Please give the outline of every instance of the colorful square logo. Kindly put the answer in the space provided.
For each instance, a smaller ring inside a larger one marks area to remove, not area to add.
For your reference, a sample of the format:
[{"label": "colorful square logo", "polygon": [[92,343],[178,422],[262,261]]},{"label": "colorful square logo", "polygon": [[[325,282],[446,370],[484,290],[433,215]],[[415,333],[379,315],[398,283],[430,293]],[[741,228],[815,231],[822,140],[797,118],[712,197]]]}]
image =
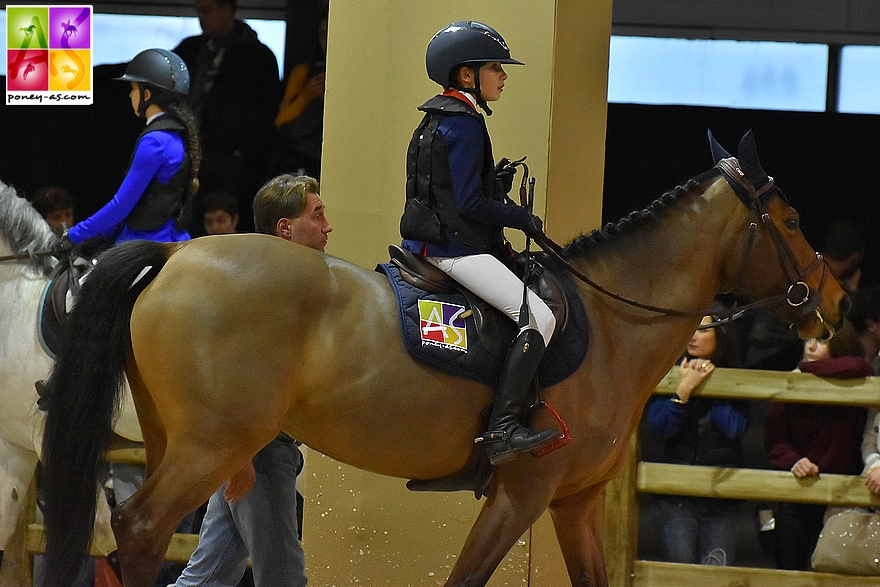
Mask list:
[{"label": "colorful square logo", "polygon": [[93,102],[92,68],[92,32],[93,12],[91,6],[71,6],[36,5],[32,6],[7,6],[6,55],[7,104],[42,104],[87,105]]},{"label": "colorful square logo", "polygon": [[467,353],[467,334],[465,318],[460,317],[467,309],[462,306],[444,302],[419,299],[418,303],[420,319],[420,333],[422,345],[432,345]]}]

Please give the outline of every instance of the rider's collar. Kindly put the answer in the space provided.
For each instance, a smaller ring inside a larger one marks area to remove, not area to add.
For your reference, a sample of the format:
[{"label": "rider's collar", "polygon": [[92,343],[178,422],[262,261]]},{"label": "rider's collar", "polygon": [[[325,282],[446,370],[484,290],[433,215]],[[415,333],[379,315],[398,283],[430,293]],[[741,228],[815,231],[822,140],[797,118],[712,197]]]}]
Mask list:
[{"label": "rider's collar", "polygon": [[470,104],[477,111],[477,102],[475,97],[470,94],[465,93],[456,89],[448,88],[443,91],[442,96],[448,96],[455,97]]},{"label": "rider's collar", "polygon": [[148,125],[155,120],[165,114],[163,111],[161,111],[151,116],[147,119],[146,124]]}]

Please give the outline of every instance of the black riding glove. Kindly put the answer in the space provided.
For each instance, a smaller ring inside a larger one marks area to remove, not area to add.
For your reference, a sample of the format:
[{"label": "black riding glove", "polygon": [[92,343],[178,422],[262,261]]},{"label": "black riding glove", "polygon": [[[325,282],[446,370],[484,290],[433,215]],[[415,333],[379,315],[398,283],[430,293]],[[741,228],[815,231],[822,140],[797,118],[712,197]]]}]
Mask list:
[{"label": "black riding glove", "polygon": [[74,246],[65,232],[62,236],[56,239],[52,244],[50,250],[53,256],[60,259],[68,255]]},{"label": "black riding glove", "polygon": [[91,258],[96,256],[105,249],[108,245],[107,241],[101,236],[94,236],[83,241],[75,246],[74,252],[78,255],[87,258]]},{"label": "black riding glove", "polygon": [[517,170],[515,166],[510,165],[511,161],[507,158],[503,158],[495,165],[495,176],[497,189],[501,191],[501,195],[505,196],[510,193],[513,185],[513,180]]},{"label": "black riding glove", "polygon": [[530,238],[535,239],[544,236],[542,219],[536,215],[532,215],[527,225],[523,228],[523,232]]}]

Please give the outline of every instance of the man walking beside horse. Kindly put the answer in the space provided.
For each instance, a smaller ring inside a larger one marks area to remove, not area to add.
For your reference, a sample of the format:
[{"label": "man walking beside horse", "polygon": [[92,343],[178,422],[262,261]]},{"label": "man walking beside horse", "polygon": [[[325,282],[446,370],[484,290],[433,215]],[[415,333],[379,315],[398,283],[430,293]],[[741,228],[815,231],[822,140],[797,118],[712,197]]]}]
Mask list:
[{"label": "man walking beside horse", "polygon": [[[172,587],[223,587],[237,585],[244,575],[250,555],[256,587],[269,587],[280,585],[299,587],[307,585],[304,557],[298,531],[296,478],[303,466],[303,456],[294,440],[286,434],[280,432],[277,437],[256,454],[252,460],[211,496],[199,538],[199,543],[182,574]],[[273,235],[323,252],[331,227],[324,214],[324,205],[319,195],[317,181],[307,176],[279,175],[260,188],[253,204],[256,232]]]}]

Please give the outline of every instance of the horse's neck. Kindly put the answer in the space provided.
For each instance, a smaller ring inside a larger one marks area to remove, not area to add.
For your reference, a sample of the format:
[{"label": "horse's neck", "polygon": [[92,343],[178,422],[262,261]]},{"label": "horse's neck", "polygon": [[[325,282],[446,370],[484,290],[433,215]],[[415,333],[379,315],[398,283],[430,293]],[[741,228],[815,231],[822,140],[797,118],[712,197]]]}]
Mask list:
[{"label": "horse's neck", "polygon": [[25,278],[45,281],[46,277],[41,271],[29,266],[27,259],[12,259],[12,257],[18,253],[12,249],[6,239],[0,236],[0,280],[5,282],[13,280],[17,278]]},{"label": "horse's neck", "polygon": [[615,294],[642,304],[694,314],[684,318],[665,315],[661,312],[640,308],[612,298],[584,284],[579,286],[587,302],[591,325],[591,348],[597,364],[612,367],[612,372],[624,370],[632,374],[629,382],[638,387],[649,384],[655,385],[680,355],[720,287],[723,278],[722,264],[737,253],[737,227],[748,224],[748,212],[732,193],[720,193],[723,186],[713,185],[704,192],[685,196],[673,209],[626,234],[619,235],[595,247],[589,254],[572,263],[597,283]]},{"label": "horse's neck", "polygon": [[[722,276],[722,264],[728,256],[728,249],[735,244],[727,235],[731,222],[737,221],[729,213],[713,210],[724,205],[718,198],[686,197],[675,210],[634,230],[629,234],[620,235],[598,247],[582,260],[586,273],[614,286],[608,288],[625,297],[650,305],[689,311],[705,309],[721,286]],[[638,315],[644,311],[634,310]],[[744,208],[737,200],[737,206]]]},{"label": "horse's neck", "polygon": [[2,232],[0,232],[0,257],[5,257],[10,256],[15,254],[8,240],[3,236]]}]

